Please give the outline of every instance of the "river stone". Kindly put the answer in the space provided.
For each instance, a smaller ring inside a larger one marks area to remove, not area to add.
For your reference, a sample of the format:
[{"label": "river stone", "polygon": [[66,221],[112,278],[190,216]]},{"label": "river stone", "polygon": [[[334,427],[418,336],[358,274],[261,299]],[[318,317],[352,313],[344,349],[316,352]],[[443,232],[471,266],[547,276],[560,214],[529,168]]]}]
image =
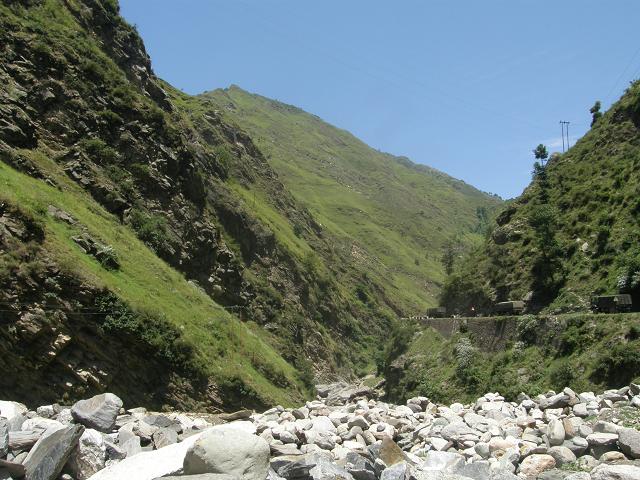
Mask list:
[{"label": "river stone", "polygon": [[84,427],[80,425],[76,425],[57,430],[48,435],[43,435],[36,443],[27,456],[23,463],[26,469],[28,480],[52,480],[57,478],[84,431]]},{"label": "river stone", "polygon": [[557,446],[561,445],[564,441],[565,437],[565,430],[563,424],[563,422],[557,419],[552,419],[549,423],[547,427],[547,435],[549,442],[552,446]]},{"label": "river stone", "polygon": [[12,450],[17,450],[17,451],[30,449],[40,438],[44,432],[41,429],[36,431],[9,431],[9,449]]},{"label": "river stone", "polygon": [[640,458],[640,431],[630,428],[621,428],[618,433],[619,437],[618,441],[620,448],[627,456],[631,458],[636,459]]},{"label": "river stone", "polygon": [[4,418],[0,418],[0,458],[6,457],[9,447],[9,428],[8,421]]},{"label": "river stone", "polygon": [[151,480],[181,472],[186,452],[202,435],[209,431],[205,430],[189,437],[178,443],[170,445],[161,449],[147,452],[142,452],[132,457],[128,457],[120,462],[111,465],[92,476],[89,480],[123,480],[127,479],[144,480]]},{"label": "river stone", "polygon": [[295,444],[286,444],[282,445],[276,444],[271,444],[270,449],[272,456],[276,457],[279,456],[301,455],[304,453],[300,450],[299,450]]},{"label": "river stone", "polygon": [[570,473],[567,477],[566,475],[563,480],[591,480],[591,477],[589,473],[585,472],[576,472],[571,474]]},{"label": "river stone", "polygon": [[588,435],[586,439],[590,446],[606,446],[615,445],[618,440],[618,434],[612,433],[593,433]]},{"label": "river stone", "polygon": [[86,429],[80,438],[77,447],[71,454],[67,465],[70,471],[77,480],[85,480],[105,467],[106,457],[106,446],[101,433],[93,429]]},{"label": "river stone", "polygon": [[[351,474],[346,471],[343,467],[339,466],[328,459],[324,457],[319,457],[316,464],[309,472],[309,474],[313,480],[354,480]],[[264,477],[263,477],[258,480],[264,480]],[[242,478],[245,480],[246,476]]]},{"label": "river stone", "polygon": [[71,410],[74,420],[90,428],[103,432],[108,433],[112,431],[116,422],[116,418],[123,403],[121,399],[112,393],[104,393],[85,400],[81,400],[74,404]]},{"label": "river stone", "polygon": [[219,415],[220,419],[228,422],[236,420],[242,420],[250,418],[253,412],[252,410],[245,409],[241,410],[231,413],[224,413]]},{"label": "river stone", "polygon": [[464,464],[465,460],[464,456],[457,453],[450,452],[428,451],[426,455],[421,467],[425,471],[433,470],[442,471],[455,469],[459,464]]},{"label": "river stone", "polygon": [[555,460],[558,467],[560,467],[565,464],[575,462],[577,458],[575,454],[568,448],[564,446],[555,446],[548,449],[548,454],[552,456]]},{"label": "river stone", "polygon": [[388,466],[391,466],[395,464],[406,460],[405,454],[395,442],[388,436],[384,436],[382,440],[378,454],[379,458]]},{"label": "river stone", "polygon": [[222,473],[241,476],[244,480],[265,480],[269,467],[270,448],[266,441],[259,437],[239,430],[222,430],[213,428],[200,437],[189,449],[185,455],[183,468],[185,474],[216,473]]},{"label": "river stone", "polygon": [[601,464],[592,470],[591,475],[592,480],[640,480],[640,467],[629,465],[613,465]]},{"label": "river stone", "polygon": [[532,454],[524,459],[518,468],[518,472],[528,477],[534,478],[538,475],[547,470],[553,469],[555,467],[556,463],[555,459],[550,455],[546,454]]},{"label": "river stone", "polygon": [[225,474],[206,473],[208,474],[202,474],[181,476],[177,476],[159,477],[153,480],[241,480],[241,477]]},{"label": "river stone", "polygon": [[17,402],[7,401],[0,401],[0,417],[6,417],[9,431],[16,431],[21,429],[22,424],[26,418],[25,416],[28,410],[26,406]]},{"label": "river stone", "polygon": [[161,428],[153,433],[152,437],[155,448],[158,449],[162,448],[168,445],[173,444],[178,442],[178,434],[174,429],[170,428]]},{"label": "river stone", "polygon": [[380,480],[405,480],[408,476],[408,472],[407,465],[404,461],[396,464],[385,469],[380,476]]}]

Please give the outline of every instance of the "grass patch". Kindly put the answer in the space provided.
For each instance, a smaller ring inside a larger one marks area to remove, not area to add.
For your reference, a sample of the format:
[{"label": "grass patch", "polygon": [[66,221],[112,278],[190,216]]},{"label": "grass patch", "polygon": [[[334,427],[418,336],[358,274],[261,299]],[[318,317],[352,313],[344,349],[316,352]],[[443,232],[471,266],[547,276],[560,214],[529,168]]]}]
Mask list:
[{"label": "grass patch", "polygon": [[[90,197],[58,170],[56,164],[43,155],[31,152],[22,152],[26,155],[36,155],[38,163],[52,175],[61,188],[56,189],[0,163],[0,186],[6,199],[26,211],[43,224],[46,233],[44,247],[66,271],[98,287],[107,289],[137,312],[145,314],[134,318],[123,315],[112,318],[103,328],[110,329],[124,329],[165,351],[164,355],[180,364],[187,350],[192,353],[196,368],[222,385],[233,379],[249,388],[266,404],[272,403],[293,404],[303,399],[307,391],[294,368],[283,360],[270,346],[269,335],[254,324],[243,324],[162,261],[136,237],[135,233],[101,208]],[[120,270],[106,270],[94,258],[84,254],[70,238],[79,232],[79,228],[54,220],[45,213],[49,204],[67,211],[86,228],[88,233],[106,244],[112,245],[118,253]],[[154,319],[159,319],[170,328],[158,328]],[[176,331],[180,332],[180,342],[176,343],[172,334]]]}]

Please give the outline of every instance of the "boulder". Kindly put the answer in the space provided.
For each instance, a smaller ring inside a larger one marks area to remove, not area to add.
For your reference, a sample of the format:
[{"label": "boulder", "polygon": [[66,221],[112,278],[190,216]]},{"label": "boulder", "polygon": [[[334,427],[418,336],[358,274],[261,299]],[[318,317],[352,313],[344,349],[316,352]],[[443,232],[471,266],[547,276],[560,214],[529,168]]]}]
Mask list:
[{"label": "boulder", "polygon": [[70,410],[75,421],[89,428],[108,433],[112,431],[115,425],[116,418],[123,403],[121,399],[112,393],[104,393],[93,397],[89,399],[76,402]]},{"label": "boulder", "polygon": [[167,446],[160,450],[156,450],[148,452],[143,452],[119,462],[109,466],[90,477],[90,480],[122,480],[126,479],[145,480],[150,480],[178,473],[182,470],[183,464],[187,450],[204,434],[209,430],[205,430],[189,437],[181,442]]},{"label": "boulder", "polygon": [[7,454],[9,449],[9,428],[8,421],[4,418],[0,418],[0,458],[4,458]]},{"label": "boulder", "polygon": [[606,446],[615,445],[618,440],[618,434],[612,433],[593,433],[588,435],[586,439],[590,446]]},{"label": "boulder", "polygon": [[401,462],[393,465],[384,469],[380,477],[380,480],[405,480],[408,476],[408,470],[406,462]]},{"label": "boulder", "polygon": [[633,459],[640,459],[640,431],[630,428],[621,428],[618,432],[619,437],[618,442],[621,450],[629,457]]},{"label": "boulder", "polygon": [[232,413],[228,413],[220,414],[219,417],[222,420],[229,422],[236,420],[242,420],[250,418],[253,412],[253,411],[246,409],[240,410]]},{"label": "boulder", "polygon": [[379,451],[378,452],[378,456],[388,467],[406,460],[406,457],[404,453],[396,443],[389,437],[385,436],[382,440]]},{"label": "boulder", "polygon": [[62,423],[55,420],[39,417],[34,417],[32,418],[26,419],[22,425],[21,430],[25,431],[42,430],[56,430],[64,428],[64,426]]},{"label": "boulder", "polygon": [[566,475],[563,480],[591,480],[591,476],[589,473],[585,472],[576,472]]},{"label": "boulder", "polygon": [[640,467],[629,465],[613,465],[601,464],[593,469],[591,472],[591,476],[592,480],[640,480]]},{"label": "boulder", "polygon": [[[185,475],[176,476],[172,476],[160,477],[153,480],[242,480],[241,477],[225,474],[218,474],[211,473],[207,474]],[[278,480],[276,479],[269,479],[272,480]]]},{"label": "boulder", "polygon": [[428,471],[431,470],[441,471],[454,469],[459,465],[465,463],[465,458],[461,454],[450,452],[429,451],[426,456],[421,466],[422,470]]},{"label": "boulder", "polygon": [[24,466],[20,463],[17,463],[19,459],[15,459],[11,462],[6,460],[0,459],[0,480],[5,480],[20,479],[25,477],[26,471]]},{"label": "boulder", "polygon": [[86,480],[105,467],[106,457],[106,446],[103,437],[97,430],[91,429],[86,429],[80,438],[76,449],[71,453],[68,464],[68,468],[77,480]]},{"label": "boulder", "polygon": [[76,446],[79,439],[83,433],[84,427],[80,425],[67,427],[42,436],[36,443],[27,456],[23,463],[29,480],[52,480],[57,478],[71,453]]},{"label": "boulder", "polygon": [[163,427],[154,432],[152,436],[153,443],[156,449],[159,449],[178,442],[178,435],[175,429]]},{"label": "boulder", "polygon": [[309,476],[314,480],[354,480],[354,478],[343,468],[334,463],[330,460],[324,457],[319,457],[317,463],[309,471]]},{"label": "boulder", "polygon": [[296,445],[292,444],[287,444],[281,445],[275,444],[271,444],[270,447],[271,454],[274,456],[280,456],[301,455],[304,453],[298,449]]},{"label": "boulder", "polygon": [[563,422],[557,419],[552,419],[549,423],[547,427],[547,436],[551,445],[554,446],[562,445],[564,441],[565,437],[565,430],[563,424]]},{"label": "boulder", "polygon": [[548,450],[548,454],[552,456],[555,460],[558,467],[570,463],[575,462],[577,458],[575,454],[568,448],[564,446],[553,446]]},{"label": "boulder", "polygon": [[21,429],[22,424],[26,418],[25,416],[28,410],[26,406],[18,402],[6,401],[0,401],[0,417],[4,417],[7,421],[9,431],[16,431]]},{"label": "boulder", "polygon": [[221,473],[240,476],[245,480],[265,480],[269,467],[270,448],[266,441],[257,436],[246,433],[240,430],[229,430],[219,429],[214,427],[203,435],[190,447],[185,456],[183,468],[185,474],[216,473]]},{"label": "boulder", "polygon": [[466,423],[462,422],[454,422],[456,423],[451,423],[444,427],[441,432],[441,436],[445,439],[454,442],[461,443],[467,440],[477,441],[480,432],[477,431],[469,427]]},{"label": "boulder", "polygon": [[[153,480],[242,480],[241,477],[225,474],[218,474],[211,473],[207,474],[185,475],[176,476],[159,477]],[[273,480],[278,480],[276,479],[270,479]]]},{"label": "boulder", "polygon": [[43,430],[38,430],[36,431],[10,431],[8,437],[8,445],[10,450],[19,451],[25,450],[29,450],[40,438],[44,432]]},{"label": "boulder", "polygon": [[250,421],[235,421],[228,423],[214,426],[217,431],[241,431],[250,435],[256,434],[257,430],[255,425]]}]

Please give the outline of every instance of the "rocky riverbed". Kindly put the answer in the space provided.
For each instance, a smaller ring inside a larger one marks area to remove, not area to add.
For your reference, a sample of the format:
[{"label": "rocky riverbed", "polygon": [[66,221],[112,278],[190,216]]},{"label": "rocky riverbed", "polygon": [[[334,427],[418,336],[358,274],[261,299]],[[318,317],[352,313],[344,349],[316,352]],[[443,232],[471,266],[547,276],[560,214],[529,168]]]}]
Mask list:
[{"label": "rocky riverbed", "polygon": [[437,405],[424,397],[410,398],[405,405],[394,405],[377,400],[376,390],[339,384],[318,386],[318,398],[292,410],[278,406],[262,413],[245,410],[230,414],[152,413],[140,407],[125,409],[117,395],[106,393],[66,407],[47,405],[31,410],[19,403],[0,400],[0,479],[55,480],[152,480],[160,477],[199,480],[462,480],[558,479],[573,480],[640,480],[640,386],[635,384],[596,395],[590,392],[576,393],[569,389],[531,398],[522,394],[517,402],[508,402],[497,393],[488,393],[472,404]]}]

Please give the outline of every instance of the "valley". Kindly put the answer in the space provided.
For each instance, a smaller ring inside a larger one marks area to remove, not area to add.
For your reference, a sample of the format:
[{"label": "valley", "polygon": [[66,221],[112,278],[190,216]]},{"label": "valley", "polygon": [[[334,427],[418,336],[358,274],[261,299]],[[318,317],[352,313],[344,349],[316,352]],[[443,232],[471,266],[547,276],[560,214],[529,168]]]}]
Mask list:
[{"label": "valley", "polygon": [[640,479],[640,81],[635,80],[605,112],[594,104],[590,130],[560,154],[538,145],[530,183],[518,197],[505,200],[434,168],[369,146],[351,133],[293,105],[248,91],[235,84],[192,95],[156,75],[138,27],[124,20],[117,0],[6,0],[0,3],[0,479],[53,480],[169,479],[216,480],[591,480]]}]

